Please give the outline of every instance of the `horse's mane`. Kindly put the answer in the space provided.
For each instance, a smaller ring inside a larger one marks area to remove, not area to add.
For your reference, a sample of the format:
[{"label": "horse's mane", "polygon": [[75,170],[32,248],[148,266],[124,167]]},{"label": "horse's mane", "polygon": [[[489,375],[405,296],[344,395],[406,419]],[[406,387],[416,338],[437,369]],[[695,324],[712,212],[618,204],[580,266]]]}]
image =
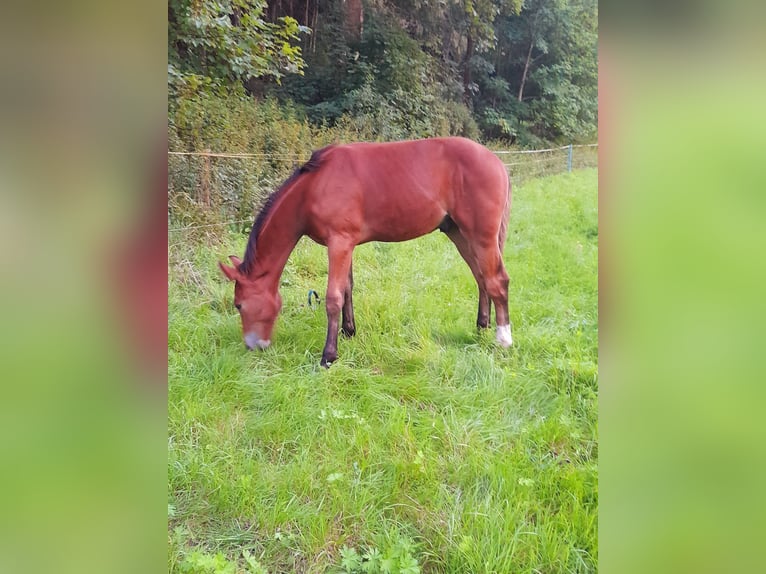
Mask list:
[{"label": "horse's mane", "polygon": [[289,189],[303,174],[316,171],[320,166],[325,153],[335,146],[332,144],[313,152],[310,158],[307,162],[295,169],[288,179],[283,182],[280,187],[270,194],[263,204],[256,218],[251,230],[242,262],[239,267],[239,271],[247,276],[250,273],[254,264],[256,255],[256,243],[262,228],[275,205],[287,189]]}]

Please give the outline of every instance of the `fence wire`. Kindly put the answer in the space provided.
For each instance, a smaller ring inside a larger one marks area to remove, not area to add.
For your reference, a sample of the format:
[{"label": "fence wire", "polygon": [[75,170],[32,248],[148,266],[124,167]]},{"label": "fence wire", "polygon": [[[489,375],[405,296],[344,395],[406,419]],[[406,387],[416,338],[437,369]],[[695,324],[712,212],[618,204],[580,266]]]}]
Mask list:
[{"label": "fence wire", "polygon": [[[309,159],[309,155],[289,153],[246,153],[188,152],[168,151],[168,184],[169,232],[174,233],[185,232],[208,235],[218,235],[223,228],[245,232],[252,222],[254,213],[268,195],[284,181],[297,166]],[[493,150],[507,168],[513,185],[517,186],[527,180],[579,169],[598,166],[598,143],[534,150]]]}]

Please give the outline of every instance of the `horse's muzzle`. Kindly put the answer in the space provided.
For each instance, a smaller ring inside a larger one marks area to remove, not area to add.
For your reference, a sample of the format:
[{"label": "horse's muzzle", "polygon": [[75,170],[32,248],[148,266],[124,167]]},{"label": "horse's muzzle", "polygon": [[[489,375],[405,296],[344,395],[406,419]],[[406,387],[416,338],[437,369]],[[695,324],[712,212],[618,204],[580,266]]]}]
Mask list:
[{"label": "horse's muzzle", "polygon": [[270,340],[265,340],[261,339],[254,333],[247,333],[244,337],[245,344],[248,350],[252,350],[256,348],[263,350],[270,346]]}]

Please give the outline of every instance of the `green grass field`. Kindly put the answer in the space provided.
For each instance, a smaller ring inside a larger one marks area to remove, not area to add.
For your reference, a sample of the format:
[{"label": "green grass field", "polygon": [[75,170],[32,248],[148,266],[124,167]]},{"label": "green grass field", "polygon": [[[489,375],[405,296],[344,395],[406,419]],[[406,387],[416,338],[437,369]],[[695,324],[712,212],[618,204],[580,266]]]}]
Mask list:
[{"label": "green grass field", "polygon": [[239,317],[233,307],[233,286],[225,282],[215,263],[229,254],[242,255],[247,236],[232,233],[217,243],[184,243],[182,234],[171,235],[169,301],[168,501],[169,572],[369,572],[532,573],[595,572],[597,568],[598,221],[596,169],[532,180],[515,189],[505,259],[511,280],[509,301],[515,347],[504,351],[494,343],[494,329],[476,334],[477,289],[470,272],[449,240],[438,232],[408,243],[360,245],[354,255],[356,338],[339,340],[339,360],[328,371],[319,367],[326,326],[324,308],[312,309],[305,304],[309,288],[325,293],[326,251],[304,237],[291,257],[282,279],[283,308],[269,350],[247,353],[242,342]]}]

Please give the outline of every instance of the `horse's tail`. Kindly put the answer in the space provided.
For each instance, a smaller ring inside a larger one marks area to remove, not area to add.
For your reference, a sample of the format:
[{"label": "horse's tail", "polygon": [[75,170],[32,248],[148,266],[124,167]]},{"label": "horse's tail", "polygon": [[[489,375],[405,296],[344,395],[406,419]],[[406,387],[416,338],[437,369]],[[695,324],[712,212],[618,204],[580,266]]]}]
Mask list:
[{"label": "horse's tail", "polygon": [[506,240],[510,213],[511,201],[511,188],[510,177],[508,180],[508,188],[499,231],[498,238],[498,244],[501,254],[503,253]]}]

